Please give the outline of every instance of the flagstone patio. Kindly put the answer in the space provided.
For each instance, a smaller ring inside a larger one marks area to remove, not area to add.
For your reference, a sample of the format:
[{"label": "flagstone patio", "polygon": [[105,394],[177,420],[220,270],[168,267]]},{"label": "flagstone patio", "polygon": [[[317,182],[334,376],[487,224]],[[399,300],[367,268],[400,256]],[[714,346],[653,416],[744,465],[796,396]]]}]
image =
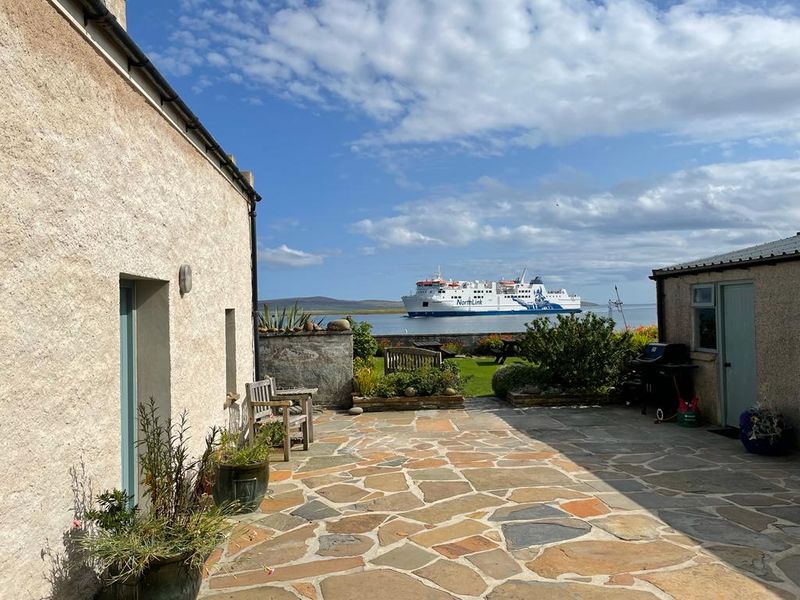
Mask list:
[{"label": "flagstone patio", "polygon": [[800,598],[800,461],[797,456],[774,459],[747,455],[735,439],[661,423],[622,407],[514,409],[494,399],[467,400],[466,410],[370,413],[355,417],[327,412],[316,421],[316,441],[308,452],[294,452],[291,463],[273,462],[269,495],[257,513],[241,517],[227,545],[212,556],[201,597],[219,600],[350,599],[433,600],[454,598],[525,599],[711,599]]}]

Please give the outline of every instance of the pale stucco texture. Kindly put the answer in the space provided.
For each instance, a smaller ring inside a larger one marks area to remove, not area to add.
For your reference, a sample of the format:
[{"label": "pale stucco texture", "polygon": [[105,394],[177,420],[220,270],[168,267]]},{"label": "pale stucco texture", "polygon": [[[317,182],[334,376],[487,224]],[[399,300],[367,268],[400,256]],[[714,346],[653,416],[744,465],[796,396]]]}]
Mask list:
[{"label": "pale stucco texture", "polygon": [[[57,549],[71,522],[73,503],[69,470],[83,460],[95,492],[120,485],[120,277],[141,278],[142,319],[155,339],[141,331],[140,390],[156,390],[174,415],[188,408],[194,447],[200,449],[207,426],[224,421],[223,403],[226,395],[225,309],[236,310],[236,383],[240,392],[253,376],[248,205],[246,199],[45,0],[0,0],[0,385],[2,457],[0,469],[0,598],[36,598],[50,594],[45,575],[50,565],[39,554],[48,542]],[[193,268],[193,290],[182,298],[178,289],[179,266],[185,263]]]},{"label": "pale stucco texture", "polygon": [[[671,277],[664,280],[664,293],[665,341],[692,345],[693,310],[690,305],[690,290],[692,285],[701,283],[746,282],[752,283],[754,288],[755,347],[758,399],[767,399],[800,427],[800,319],[800,261],[793,261],[771,265]],[[717,352],[692,352],[693,361],[700,366],[694,377],[702,411],[713,423],[722,424],[722,400],[719,395],[720,372]]]},{"label": "pale stucco texture", "polygon": [[263,334],[259,336],[260,349],[259,356],[261,365],[260,372],[265,376],[274,377],[278,388],[318,388],[313,400],[314,406],[344,409],[352,407],[351,395],[353,390],[353,336],[351,331],[339,332],[327,332],[280,334]]}]

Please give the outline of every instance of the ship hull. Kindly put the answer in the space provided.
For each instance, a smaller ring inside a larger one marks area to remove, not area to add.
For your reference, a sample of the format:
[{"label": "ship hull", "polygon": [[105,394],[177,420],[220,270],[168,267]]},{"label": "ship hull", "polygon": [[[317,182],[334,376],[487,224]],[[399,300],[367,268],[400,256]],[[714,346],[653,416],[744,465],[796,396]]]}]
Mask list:
[{"label": "ship hull", "polygon": [[407,315],[412,318],[419,317],[444,317],[467,316],[497,316],[504,315],[567,314],[573,314],[582,312],[582,309],[567,309],[562,308],[558,309],[535,309],[513,310],[490,310],[482,311],[474,310],[470,311],[450,310],[428,311],[407,311]]}]

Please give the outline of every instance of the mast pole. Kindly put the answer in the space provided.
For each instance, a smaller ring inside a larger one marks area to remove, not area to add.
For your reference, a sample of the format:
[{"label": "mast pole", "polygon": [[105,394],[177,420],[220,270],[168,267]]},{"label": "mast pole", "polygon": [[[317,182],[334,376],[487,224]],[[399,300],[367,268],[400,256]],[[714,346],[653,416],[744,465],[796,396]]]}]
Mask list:
[{"label": "mast pole", "polygon": [[626,320],[623,309],[623,302],[621,301],[617,286],[617,285],[614,286],[617,299],[617,306],[621,314],[626,331],[628,328]]}]

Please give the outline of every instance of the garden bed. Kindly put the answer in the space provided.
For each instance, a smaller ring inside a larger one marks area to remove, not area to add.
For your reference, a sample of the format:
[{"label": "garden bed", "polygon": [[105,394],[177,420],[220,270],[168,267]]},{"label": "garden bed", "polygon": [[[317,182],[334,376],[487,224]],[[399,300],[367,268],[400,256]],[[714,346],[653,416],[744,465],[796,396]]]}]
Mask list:
[{"label": "garden bed", "polygon": [[434,395],[432,396],[412,396],[376,397],[353,396],[353,406],[362,408],[366,412],[395,411],[433,409],[464,409],[464,395]]},{"label": "garden bed", "polygon": [[510,392],[506,395],[508,400],[514,407],[549,406],[578,405],[585,405],[589,404],[593,405],[609,403],[608,395],[594,394],[585,394],[570,392],[551,394],[535,394],[527,392]]}]

